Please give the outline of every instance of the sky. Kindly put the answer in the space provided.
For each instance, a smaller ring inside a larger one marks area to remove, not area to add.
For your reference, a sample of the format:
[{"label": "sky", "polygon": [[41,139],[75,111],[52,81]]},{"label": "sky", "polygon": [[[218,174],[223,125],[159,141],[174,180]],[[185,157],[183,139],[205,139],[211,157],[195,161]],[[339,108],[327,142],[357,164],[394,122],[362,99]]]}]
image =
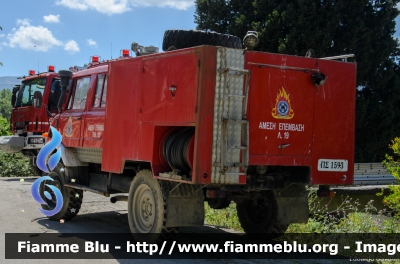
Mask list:
[{"label": "sky", "polygon": [[[0,69],[0,76],[22,76],[28,74],[29,70],[44,72],[49,65],[54,65],[56,70],[67,69],[72,66],[82,66],[90,61],[90,56],[99,55],[102,61],[118,57],[123,49],[130,49],[132,42],[137,42],[141,45],[146,46],[152,45],[161,48],[164,31],[170,29],[195,29],[194,16],[195,7],[194,0],[42,0],[38,1],[24,0],[15,0],[11,1],[3,1],[0,7],[0,50],[0,61],[3,65]],[[396,20],[396,37],[400,37],[400,19],[399,16]]]},{"label": "sky", "polygon": [[194,16],[194,0],[43,0],[37,1],[23,0],[3,1],[0,10],[0,59],[3,66],[0,66],[0,76],[20,76],[27,75],[30,69],[41,72],[47,71],[48,65],[54,65],[56,70],[67,69],[72,66],[82,66],[90,61],[91,56],[98,55],[103,60],[119,57],[122,49],[130,49],[132,42],[137,42],[141,45],[159,47],[161,52],[162,41],[165,30],[172,29],[195,29]]}]

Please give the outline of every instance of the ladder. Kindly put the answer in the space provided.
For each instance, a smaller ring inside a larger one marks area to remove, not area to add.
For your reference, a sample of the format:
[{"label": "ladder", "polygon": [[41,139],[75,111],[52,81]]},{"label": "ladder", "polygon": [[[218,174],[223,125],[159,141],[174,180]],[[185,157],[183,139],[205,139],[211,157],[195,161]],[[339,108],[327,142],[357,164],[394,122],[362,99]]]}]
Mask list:
[{"label": "ladder", "polygon": [[[220,164],[214,164],[221,168],[220,175],[245,175],[248,164],[249,154],[248,148],[249,144],[249,123],[247,119],[247,108],[248,100],[249,82],[250,74],[249,70],[234,68],[221,68],[217,72],[224,75],[224,82],[221,93],[222,108],[221,133],[221,137]],[[230,91],[230,80],[233,78],[243,77],[245,78],[245,86],[241,93],[233,92]],[[230,113],[229,111],[235,103],[237,108],[241,107],[241,116],[237,113]],[[235,155],[231,152],[241,152],[241,155]],[[227,160],[230,156],[233,160]]]}]

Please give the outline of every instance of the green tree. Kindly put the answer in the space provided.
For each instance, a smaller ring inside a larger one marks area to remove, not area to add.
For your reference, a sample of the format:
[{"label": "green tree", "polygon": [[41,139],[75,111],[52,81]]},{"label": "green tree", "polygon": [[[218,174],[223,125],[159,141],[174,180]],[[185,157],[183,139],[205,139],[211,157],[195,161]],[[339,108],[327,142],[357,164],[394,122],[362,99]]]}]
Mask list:
[{"label": "green tree", "polygon": [[[397,179],[400,184],[400,137],[396,137],[388,147],[393,151],[393,155],[386,154],[386,159],[382,162],[388,171],[390,173]],[[399,217],[400,215],[400,206],[399,202],[400,198],[400,185],[392,185],[388,186],[390,190],[390,194],[384,198],[384,202],[396,212]]]},{"label": "green tree", "polygon": [[10,129],[9,121],[5,118],[0,116],[0,136],[6,136],[11,134]]},{"label": "green tree", "polygon": [[308,49],[313,48],[316,57],[321,57],[355,53],[357,64],[356,146],[356,162],[367,162],[382,161],[385,155],[387,146],[391,139],[400,133],[400,126],[392,124],[399,124],[400,118],[400,72],[396,58],[399,54],[398,41],[393,36],[395,29],[395,19],[399,13],[397,6],[400,0],[361,0],[357,1],[339,0],[325,0],[321,1],[309,0],[196,0],[195,20],[198,29],[211,30],[243,37],[249,29],[259,32],[259,42],[258,50],[284,54],[304,56]]},{"label": "green tree", "polygon": [[12,93],[11,91],[7,89],[4,89],[0,91],[0,115],[8,120],[9,123],[11,115],[12,108],[11,101]]}]

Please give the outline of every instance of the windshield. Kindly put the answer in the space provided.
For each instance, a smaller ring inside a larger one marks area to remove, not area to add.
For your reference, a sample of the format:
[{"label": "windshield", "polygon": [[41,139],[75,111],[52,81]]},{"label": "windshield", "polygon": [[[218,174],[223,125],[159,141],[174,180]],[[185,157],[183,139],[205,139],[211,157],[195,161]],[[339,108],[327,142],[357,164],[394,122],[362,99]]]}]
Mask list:
[{"label": "windshield", "polygon": [[18,94],[18,98],[15,107],[28,106],[32,106],[33,104],[34,94],[37,90],[38,91],[43,95],[44,90],[46,83],[46,78],[39,78],[37,79],[31,80],[23,82],[19,92]]}]

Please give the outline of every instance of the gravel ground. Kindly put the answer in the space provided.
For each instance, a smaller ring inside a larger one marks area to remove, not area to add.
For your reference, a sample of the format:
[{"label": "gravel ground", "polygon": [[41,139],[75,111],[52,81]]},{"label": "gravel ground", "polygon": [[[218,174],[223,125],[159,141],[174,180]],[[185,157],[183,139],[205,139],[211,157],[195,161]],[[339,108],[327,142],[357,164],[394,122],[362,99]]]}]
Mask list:
[{"label": "gravel ground", "polygon": [[[37,209],[38,205],[32,197],[30,189],[33,182],[36,178],[32,177],[24,178],[0,178],[0,183],[2,187],[0,194],[0,230],[1,234],[10,233],[107,233],[124,233],[129,231],[127,215],[127,206],[126,202],[118,202],[114,204],[110,203],[109,198],[88,192],[84,193],[83,205],[78,215],[74,220],[63,223],[47,220]],[[336,260],[320,259],[316,260],[288,259],[273,260],[245,259],[236,260],[212,259],[198,259],[186,260],[182,259],[172,260],[141,260],[135,260],[135,263],[239,263],[243,264],[252,263],[319,263],[323,264],[334,263],[342,263],[353,262],[349,260]],[[3,246],[0,247],[0,263],[54,263],[55,261],[59,263],[132,263],[134,260],[118,259],[92,260],[87,259],[73,260],[13,260],[5,259],[5,235],[0,236],[0,242]],[[181,228],[181,232],[188,233],[194,232],[198,233],[219,232],[226,232],[231,233],[235,232],[234,230],[224,229],[209,225],[205,225],[200,227]]]}]

